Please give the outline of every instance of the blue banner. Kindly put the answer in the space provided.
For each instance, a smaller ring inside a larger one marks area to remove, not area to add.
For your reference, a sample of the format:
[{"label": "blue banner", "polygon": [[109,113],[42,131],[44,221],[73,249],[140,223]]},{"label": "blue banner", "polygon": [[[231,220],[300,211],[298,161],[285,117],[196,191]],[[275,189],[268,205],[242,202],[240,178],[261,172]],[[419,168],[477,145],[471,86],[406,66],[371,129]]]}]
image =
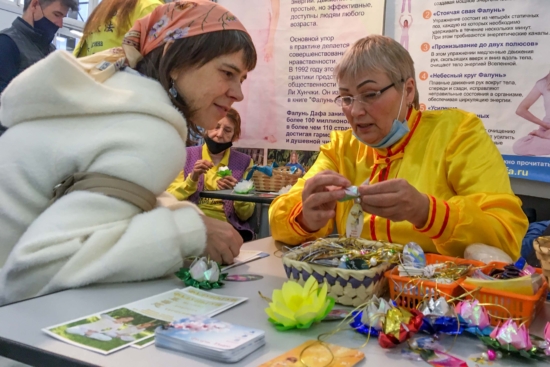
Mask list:
[{"label": "blue banner", "polygon": [[534,157],[510,155],[503,155],[503,158],[508,169],[508,173],[510,177],[532,180],[539,181],[550,182],[550,157]]}]

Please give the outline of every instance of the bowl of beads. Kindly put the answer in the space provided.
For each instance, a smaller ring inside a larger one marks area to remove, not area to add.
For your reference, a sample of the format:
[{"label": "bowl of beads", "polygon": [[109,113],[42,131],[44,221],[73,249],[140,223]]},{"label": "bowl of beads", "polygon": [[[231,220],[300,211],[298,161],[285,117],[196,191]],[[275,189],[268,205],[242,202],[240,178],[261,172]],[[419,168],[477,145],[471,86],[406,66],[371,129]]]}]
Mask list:
[{"label": "bowl of beads", "polygon": [[383,273],[399,262],[399,254],[403,251],[401,245],[358,238],[341,238],[329,236],[289,249],[282,257],[284,267],[288,278],[303,285],[311,275],[321,284],[326,282],[328,286],[328,295],[334,298],[336,302],[343,305],[356,307],[367,301],[372,295],[381,296],[387,289],[387,282]]}]

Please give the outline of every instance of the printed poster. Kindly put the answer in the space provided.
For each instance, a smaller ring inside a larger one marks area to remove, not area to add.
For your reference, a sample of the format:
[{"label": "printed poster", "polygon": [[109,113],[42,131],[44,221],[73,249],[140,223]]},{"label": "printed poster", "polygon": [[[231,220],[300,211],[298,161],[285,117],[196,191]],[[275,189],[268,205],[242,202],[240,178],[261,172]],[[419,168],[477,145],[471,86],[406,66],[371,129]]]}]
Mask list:
[{"label": "printed poster", "polygon": [[258,64],[243,84],[244,101],[232,105],[240,112],[242,123],[242,135],[236,146],[240,147],[318,151],[320,145],[328,142],[330,132],[334,130],[347,130],[349,125],[340,108],[333,102],[337,94],[337,86],[333,77],[334,66],[349,46],[358,39],[370,34],[381,34],[383,30],[385,0],[213,0],[231,11],[247,28],[258,52]]},{"label": "printed poster", "polygon": [[550,17],[550,0],[395,0],[395,39],[408,49],[415,63],[416,76],[422,109],[433,110],[448,108],[458,108],[477,114],[483,121],[487,131],[503,156],[511,177],[550,182],[550,42],[548,21]]}]

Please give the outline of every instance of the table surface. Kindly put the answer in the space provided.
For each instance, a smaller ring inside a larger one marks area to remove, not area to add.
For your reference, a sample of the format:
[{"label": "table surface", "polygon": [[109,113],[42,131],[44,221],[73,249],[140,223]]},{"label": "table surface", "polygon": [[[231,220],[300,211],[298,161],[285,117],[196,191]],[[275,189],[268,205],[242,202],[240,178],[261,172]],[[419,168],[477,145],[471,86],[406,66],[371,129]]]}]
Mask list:
[{"label": "table surface", "polygon": [[[153,345],[140,350],[130,347],[106,356],[58,341],[41,332],[42,328],[57,324],[145,298],[176,288],[182,288],[182,283],[174,277],[145,282],[95,285],[90,287],[65,291],[5,306],[0,308],[0,355],[7,355],[11,349],[40,356],[39,366],[99,365],[104,366],[228,366],[223,364],[181,353],[158,348]],[[317,338],[320,333],[329,332],[338,326],[336,322],[322,322],[307,330],[276,331],[268,321],[264,310],[268,304],[258,296],[258,290],[267,296],[271,296],[272,290],[281,287],[286,278],[281,261],[274,252],[282,246],[270,237],[245,244],[243,249],[267,251],[271,256],[233,268],[228,272],[234,274],[262,274],[264,279],[250,282],[226,282],[223,288],[211,291],[218,294],[249,297],[247,301],[214,317],[221,320],[249,327],[260,328],[266,332],[266,345],[234,365],[240,366],[257,366],[309,340]],[[367,346],[362,349],[366,357],[358,366],[383,366],[387,367],[428,366],[425,362],[411,361],[401,357],[401,347],[391,350],[381,349],[375,339],[371,339]],[[473,337],[459,336],[453,346],[454,338],[450,336],[441,342],[447,347],[453,347],[450,353],[467,361],[470,367],[479,365],[469,358],[486,350],[481,343]],[[353,331],[344,331],[333,336],[328,342],[354,348],[360,346],[366,341],[363,336]],[[541,335],[546,321],[550,319],[550,305],[546,303],[544,309],[531,328],[532,334]],[[506,358],[491,366],[515,366],[519,365],[548,366],[544,363],[527,363],[522,359]]]},{"label": "table surface", "polygon": [[199,193],[199,197],[210,198],[214,198],[226,200],[242,201],[247,202],[252,202],[256,203],[269,204],[278,196],[274,194],[272,197],[268,197],[258,196],[266,193],[239,194],[234,193],[233,190],[214,190],[212,191],[203,191]]}]

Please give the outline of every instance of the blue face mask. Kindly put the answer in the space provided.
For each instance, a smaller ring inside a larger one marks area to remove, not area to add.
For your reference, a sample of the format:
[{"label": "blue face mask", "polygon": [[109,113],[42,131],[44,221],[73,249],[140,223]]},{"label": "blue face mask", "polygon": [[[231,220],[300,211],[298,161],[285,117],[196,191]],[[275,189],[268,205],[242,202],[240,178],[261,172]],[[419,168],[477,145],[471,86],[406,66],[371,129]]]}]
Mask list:
[{"label": "blue face mask", "polygon": [[[353,134],[357,140],[364,144],[376,149],[381,148],[387,148],[393,145],[407,134],[410,130],[407,124],[406,117],[403,122],[399,121],[397,117],[393,122],[392,127],[390,131],[379,143],[375,144],[371,144],[364,142],[354,131]],[[401,103],[398,115],[399,116],[402,106],[404,95],[404,85]]]},{"label": "blue face mask", "polygon": [[42,33],[44,40],[48,42],[46,43],[51,43],[53,40],[59,28],[58,26],[44,16],[42,18],[36,21],[34,21],[34,28]]}]

